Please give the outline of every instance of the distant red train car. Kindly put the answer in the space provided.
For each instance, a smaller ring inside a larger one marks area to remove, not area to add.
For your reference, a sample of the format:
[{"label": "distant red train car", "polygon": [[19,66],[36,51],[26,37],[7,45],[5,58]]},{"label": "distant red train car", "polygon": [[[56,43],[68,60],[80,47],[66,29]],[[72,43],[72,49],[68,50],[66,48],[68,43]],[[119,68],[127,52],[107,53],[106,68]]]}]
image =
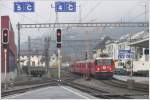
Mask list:
[{"label": "distant red train car", "polygon": [[94,76],[96,78],[112,78],[113,76],[113,72],[115,67],[115,63],[113,59],[109,57],[101,57],[97,58],[94,60],[81,61],[77,61],[72,64],[71,64],[70,68],[69,68],[72,73],[75,73],[83,75],[88,74]]}]

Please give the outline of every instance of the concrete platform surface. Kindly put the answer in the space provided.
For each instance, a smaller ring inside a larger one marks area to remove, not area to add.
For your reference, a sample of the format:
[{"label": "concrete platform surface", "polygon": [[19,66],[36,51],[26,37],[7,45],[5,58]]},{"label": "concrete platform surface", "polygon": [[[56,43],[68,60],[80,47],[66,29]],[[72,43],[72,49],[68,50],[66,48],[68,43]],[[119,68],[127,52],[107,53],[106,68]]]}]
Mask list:
[{"label": "concrete platform surface", "polygon": [[48,87],[42,88],[36,90],[26,91],[28,92],[13,95],[2,98],[4,99],[96,99],[96,97],[94,97],[86,93],[84,93],[80,91],[70,87],[66,86],[52,86]]},{"label": "concrete platform surface", "polygon": [[133,76],[131,77],[129,76],[117,75],[112,76],[116,79],[124,81],[127,81],[127,79],[131,79],[131,78],[135,80],[135,82],[145,84],[149,84],[149,77],[137,77]]}]

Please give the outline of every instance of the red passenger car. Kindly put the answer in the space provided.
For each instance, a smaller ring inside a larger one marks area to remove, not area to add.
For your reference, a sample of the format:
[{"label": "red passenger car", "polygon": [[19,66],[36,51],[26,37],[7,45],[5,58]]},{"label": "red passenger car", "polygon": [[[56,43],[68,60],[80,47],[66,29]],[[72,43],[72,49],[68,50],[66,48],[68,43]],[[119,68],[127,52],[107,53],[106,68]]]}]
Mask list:
[{"label": "red passenger car", "polygon": [[113,73],[115,66],[114,60],[112,58],[106,57],[100,57],[98,58],[94,59],[96,60],[79,61],[74,62],[70,67],[70,70],[71,72],[83,75],[88,74],[95,77],[96,78],[111,78],[113,77]]}]

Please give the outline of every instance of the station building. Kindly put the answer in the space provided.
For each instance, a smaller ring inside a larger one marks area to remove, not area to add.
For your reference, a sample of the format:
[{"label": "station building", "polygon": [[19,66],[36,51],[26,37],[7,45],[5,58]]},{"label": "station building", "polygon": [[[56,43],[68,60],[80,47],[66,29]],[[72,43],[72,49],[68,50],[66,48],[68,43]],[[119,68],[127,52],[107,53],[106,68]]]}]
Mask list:
[{"label": "station building", "polygon": [[107,41],[105,47],[106,47],[105,52],[111,57],[116,60],[118,59],[118,45],[117,41]]},{"label": "station building", "polygon": [[133,39],[128,45],[134,48],[135,50],[135,54],[134,52],[135,56],[135,57],[133,61],[133,69],[135,72],[140,71],[148,71],[149,69],[149,65],[150,67],[149,62],[149,33],[148,31],[144,32],[144,31],[140,33],[144,33],[140,35],[139,38]]},{"label": "station building", "polygon": [[[5,78],[7,82],[8,81],[12,79],[12,80],[16,78],[17,76],[17,63],[16,59],[17,57],[17,53],[15,41],[15,34],[13,30],[11,22],[9,16],[1,16],[1,37],[2,35],[2,30],[4,29],[8,29],[8,37],[9,37],[8,41],[8,45],[6,49],[7,49],[6,58],[6,72],[7,72],[5,75],[5,59],[3,44],[1,44],[1,82],[3,83],[5,80]],[[1,39],[2,41],[2,38]]]},{"label": "station building", "polygon": [[[45,63],[40,60],[42,60],[42,56],[40,55],[32,55],[34,56],[30,56],[30,64],[32,67],[36,67],[40,66],[41,67],[45,67]],[[20,56],[21,63],[19,64],[22,66],[28,66],[28,62],[29,60],[28,56]]]},{"label": "station building", "polygon": [[[130,50],[130,48],[132,53],[133,51],[133,59],[132,57],[133,63],[133,70],[134,72],[141,71],[148,71],[149,69],[148,60],[149,62],[149,31],[147,30],[148,31],[143,31],[135,33],[130,33],[126,35],[121,37],[119,40],[111,41],[107,41],[105,45],[106,49],[105,50],[106,53],[108,53],[108,55],[117,61],[116,63],[116,67],[119,67],[118,62],[119,64],[120,59],[118,58],[119,52],[118,54],[119,50]],[[131,60],[129,59],[121,59],[124,63],[128,60]]]}]

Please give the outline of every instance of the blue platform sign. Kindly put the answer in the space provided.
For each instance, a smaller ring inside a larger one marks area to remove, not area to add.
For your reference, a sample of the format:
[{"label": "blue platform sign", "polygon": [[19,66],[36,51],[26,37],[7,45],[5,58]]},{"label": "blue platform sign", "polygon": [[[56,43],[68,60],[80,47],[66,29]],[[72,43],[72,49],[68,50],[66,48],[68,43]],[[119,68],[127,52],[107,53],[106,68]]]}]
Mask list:
[{"label": "blue platform sign", "polygon": [[76,12],[76,2],[55,2],[55,11],[58,12]]},{"label": "blue platform sign", "polygon": [[35,9],[34,2],[14,2],[14,12],[34,12]]},{"label": "blue platform sign", "polygon": [[130,51],[132,50],[119,50],[119,53],[118,58],[121,59],[128,59],[133,58],[134,53],[132,52]]}]

